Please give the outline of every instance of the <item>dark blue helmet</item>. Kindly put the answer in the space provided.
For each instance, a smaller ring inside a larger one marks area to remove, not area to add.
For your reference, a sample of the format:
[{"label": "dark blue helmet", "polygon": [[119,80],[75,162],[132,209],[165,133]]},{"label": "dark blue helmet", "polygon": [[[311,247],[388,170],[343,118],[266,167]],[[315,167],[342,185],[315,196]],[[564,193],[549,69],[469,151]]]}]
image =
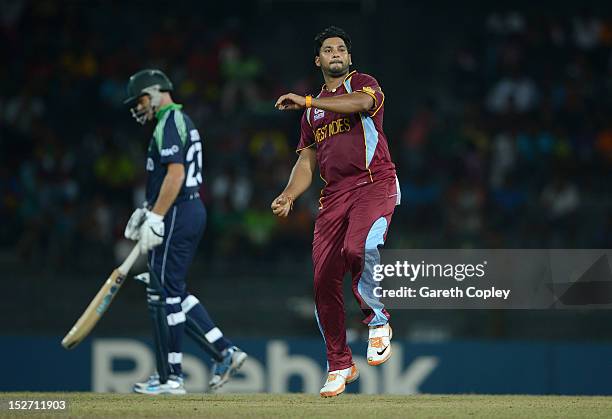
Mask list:
[{"label": "dark blue helmet", "polygon": [[[127,89],[127,98],[123,103],[133,105],[131,108],[132,115],[139,123],[144,125],[147,121],[152,119],[154,114],[159,107],[161,100],[161,92],[168,92],[173,90],[173,86],[170,80],[161,70],[155,69],[146,69],[138,72],[131,76],[128,82]],[[149,105],[145,107],[135,104],[142,95],[148,95],[150,99]]]}]

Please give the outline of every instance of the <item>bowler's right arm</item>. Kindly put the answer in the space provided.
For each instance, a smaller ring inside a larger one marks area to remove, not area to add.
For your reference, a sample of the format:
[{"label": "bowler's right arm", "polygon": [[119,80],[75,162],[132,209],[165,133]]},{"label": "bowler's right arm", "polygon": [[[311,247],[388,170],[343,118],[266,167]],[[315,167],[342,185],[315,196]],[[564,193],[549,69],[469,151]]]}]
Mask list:
[{"label": "bowler's right arm", "polygon": [[302,193],[306,191],[311,184],[313,175],[316,169],[316,150],[312,148],[304,148],[299,152],[299,156],[293,168],[287,185],[283,192],[272,202],[271,207],[274,214],[280,217],[287,217],[293,205],[293,203]]}]

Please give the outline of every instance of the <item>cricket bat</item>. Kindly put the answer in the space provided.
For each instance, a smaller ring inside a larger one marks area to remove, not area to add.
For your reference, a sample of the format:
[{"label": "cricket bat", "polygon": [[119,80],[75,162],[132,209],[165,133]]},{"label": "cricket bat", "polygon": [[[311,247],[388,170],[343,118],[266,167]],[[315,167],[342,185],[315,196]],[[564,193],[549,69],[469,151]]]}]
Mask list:
[{"label": "cricket bat", "polygon": [[71,349],[77,346],[92,330],[108,308],[122,285],[129,271],[139,256],[140,252],[138,242],[122,264],[113,271],[83,313],[63,339],[61,343],[65,349]]}]

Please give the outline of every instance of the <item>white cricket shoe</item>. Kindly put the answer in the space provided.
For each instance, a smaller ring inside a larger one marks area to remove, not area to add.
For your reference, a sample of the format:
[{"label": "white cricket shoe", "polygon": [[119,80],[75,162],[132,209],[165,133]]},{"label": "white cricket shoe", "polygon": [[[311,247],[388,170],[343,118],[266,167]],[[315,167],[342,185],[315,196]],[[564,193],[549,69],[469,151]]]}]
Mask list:
[{"label": "white cricket shoe", "polygon": [[332,371],[328,373],[328,376],[326,381],[320,392],[321,397],[335,397],[345,391],[345,385],[353,382],[359,378],[359,372],[354,363],[351,367],[341,370]]},{"label": "white cricket shoe", "polygon": [[[170,394],[175,395],[182,395],[187,393],[184,386],[183,378],[175,375],[171,375],[168,379],[166,383],[160,383],[158,378],[156,383],[154,379],[152,381],[150,378],[150,383],[145,387],[140,387],[134,386],[134,390],[136,393],[152,395]],[[136,384],[142,384],[141,382]],[[154,378],[155,376],[150,377]]]},{"label": "white cricket shoe", "polygon": [[150,386],[156,386],[160,384],[159,379],[159,375],[156,373],[149,377],[147,381],[142,382],[138,382],[134,384],[133,389],[134,392],[138,392],[137,389],[145,389]]},{"label": "white cricket shoe", "polygon": [[385,362],[390,358],[392,351],[391,347],[392,329],[388,323],[381,326],[373,326],[369,327],[369,333],[367,353],[367,361],[369,365],[376,366]]}]

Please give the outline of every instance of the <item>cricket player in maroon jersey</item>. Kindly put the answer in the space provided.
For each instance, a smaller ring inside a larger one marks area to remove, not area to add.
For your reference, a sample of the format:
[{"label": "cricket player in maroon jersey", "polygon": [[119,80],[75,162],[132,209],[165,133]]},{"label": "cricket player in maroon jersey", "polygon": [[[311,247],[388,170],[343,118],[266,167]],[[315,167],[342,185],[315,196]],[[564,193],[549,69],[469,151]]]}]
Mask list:
[{"label": "cricket player in maroon jersey", "polygon": [[297,151],[299,156],[285,189],[271,204],[274,214],[285,218],[289,213],[295,200],[310,186],[317,162],[325,185],[321,193],[319,212],[315,225],[313,247],[315,315],[326,344],[329,376],[319,394],[324,397],[336,396],[344,391],[345,384],[356,380],[359,374],[346,341],[345,314],[342,287],[343,275],[348,271],[352,276],[352,290],[365,316],[364,323],[370,327],[367,360],[370,365],[379,365],[388,360],[391,354],[389,316],[383,305],[374,295],[373,266],[380,262],[378,247],[383,245],[395,206],[399,204],[400,196],[399,184],[383,130],[384,95],[376,79],[368,75],[349,70],[351,63],[351,40],[342,29],[331,26],[315,37],[315,65],[321,68],[325,82],[320,93],[316,97],[285,94],[278,99],[275,106],[281,110],[305,109],[301,122],[301,136]]}]

